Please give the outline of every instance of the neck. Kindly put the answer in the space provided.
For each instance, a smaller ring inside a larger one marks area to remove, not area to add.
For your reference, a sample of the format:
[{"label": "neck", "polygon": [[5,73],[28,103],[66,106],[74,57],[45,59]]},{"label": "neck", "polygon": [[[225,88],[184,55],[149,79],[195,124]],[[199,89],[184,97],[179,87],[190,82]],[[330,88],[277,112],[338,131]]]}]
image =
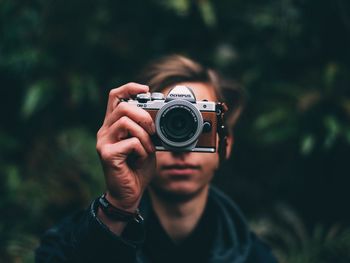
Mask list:
[{"label": "neck", "polygon": [[157,192],[150,188],[150,195],[152,202],[153,208],[155,212],[158,217],[161,224],[164,229],[174,242],[180,242],[186,238],[194,229],[199,221],[204,211],[207,201],[209,186],[205,186],[200,192],[188,199],[168,200],[158,195]]}]

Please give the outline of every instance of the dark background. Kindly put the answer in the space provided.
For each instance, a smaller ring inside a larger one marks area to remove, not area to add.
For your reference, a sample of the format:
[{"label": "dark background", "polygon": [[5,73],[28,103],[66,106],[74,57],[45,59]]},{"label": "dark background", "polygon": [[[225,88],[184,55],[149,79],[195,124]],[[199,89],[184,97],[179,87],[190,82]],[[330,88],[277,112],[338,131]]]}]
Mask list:
[{"label": "dark background", "polygon": [[187,55],[211,67],[215,67],[244,86],[248,96],[247,106],[235,129],[235,143],[232,157],[215,178],[214,182],[237,202],[249,219],[253,228],[270,243],[281,262],[348,262],[350,247],[349,221],[350,179],[349,165],[350,161],[350,2],[346,0],[298,0],[268,1],[150,0],[146,1],[78,0],[74,1],[42,0],[22,1],[0,0],[0,82],[1,92],[0,115],[0,262],[33,262],[32,251],[43,231],[71,212],[84,207],[104,190],[103,176],[95,149],[95,135],[102,122],[109,90],[134,79],[135,74],[150,60],[166,54],[178,53]]}]

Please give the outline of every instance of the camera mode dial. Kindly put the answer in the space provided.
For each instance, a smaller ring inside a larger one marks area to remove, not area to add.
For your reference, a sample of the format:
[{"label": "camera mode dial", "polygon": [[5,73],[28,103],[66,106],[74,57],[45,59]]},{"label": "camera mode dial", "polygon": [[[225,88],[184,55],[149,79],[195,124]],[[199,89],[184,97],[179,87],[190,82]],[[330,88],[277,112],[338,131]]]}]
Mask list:
[{"label": "camera mode dial", "polygon": [[151,97],[149,93],[141,93],[137,95],[136,98],[137,101],[143,103],[147,102],[151,100]]}]

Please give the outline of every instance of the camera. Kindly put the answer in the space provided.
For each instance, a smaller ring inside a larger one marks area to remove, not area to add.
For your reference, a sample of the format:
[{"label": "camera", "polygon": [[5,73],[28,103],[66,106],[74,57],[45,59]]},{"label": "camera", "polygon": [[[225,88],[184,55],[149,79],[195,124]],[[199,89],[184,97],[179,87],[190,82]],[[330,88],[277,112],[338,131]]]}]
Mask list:
[{"label": "camera", "polygon": [[196,98],[191,88],[179,85],[172,88],[169,92],[166,97],[161,93],[157,92],[151,93],[144,93],[138,94],[134,100],[128,100],[127,102],[148,111],[155,123],[156,133],[153,139],[157,151],[181,151],[208,152],[212,153],[216,151],[216,137],[218,122],[218,116],[221,116],[220,103],[212,102],[205,100],[196,102]]}]

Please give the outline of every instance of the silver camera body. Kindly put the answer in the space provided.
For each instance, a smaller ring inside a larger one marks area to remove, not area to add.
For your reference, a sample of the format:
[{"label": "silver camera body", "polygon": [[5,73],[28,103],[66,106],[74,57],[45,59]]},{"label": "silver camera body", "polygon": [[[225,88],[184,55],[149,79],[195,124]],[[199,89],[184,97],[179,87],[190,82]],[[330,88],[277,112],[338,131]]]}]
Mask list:
[{"label": "silver camera body", "polygon": [[216,142],[217,120],[216,107],[217,103],[205,100],[196,102],[196,98],[191,88],[178,85],[170,90],[166,97],[161,93],[157,92],[151,93],[142,93],[137,95],[135,100],[128,100],[127,102],[148,111],[155,122],[156,131],[156,135],[153,141],[157,150],[162,151],[183,151],[206,152],[216,152]]}]

